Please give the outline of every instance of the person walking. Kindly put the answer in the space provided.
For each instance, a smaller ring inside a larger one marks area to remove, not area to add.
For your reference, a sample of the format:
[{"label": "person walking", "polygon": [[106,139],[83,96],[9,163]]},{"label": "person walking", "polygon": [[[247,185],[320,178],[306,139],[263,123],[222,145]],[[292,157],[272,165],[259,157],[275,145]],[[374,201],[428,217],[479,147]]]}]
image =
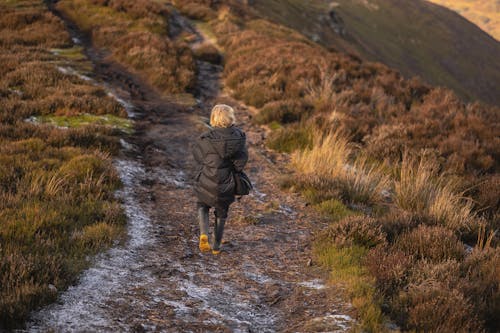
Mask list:
[{"label": "person walking", "polygon": [[[212,254],[219,254],[221,250],[221,243],[229,207],[235,200],[235,188],[234,173],[243,171],[248,159],[248,154],[246,146],[246,136],[244,132],[235,126],[235,116],[233,108],[224,104],[218,104],[211,110],[210,123],[211,129],[199,136],[193,146],[193,154],[197,169],[194,189],[197,199],[197,209],[200,232],[199,241],[199,251],[206,252],[212,250]],[[209,236],[209,208],[214,208],[215,220],[212,245],[210,247]]]}]

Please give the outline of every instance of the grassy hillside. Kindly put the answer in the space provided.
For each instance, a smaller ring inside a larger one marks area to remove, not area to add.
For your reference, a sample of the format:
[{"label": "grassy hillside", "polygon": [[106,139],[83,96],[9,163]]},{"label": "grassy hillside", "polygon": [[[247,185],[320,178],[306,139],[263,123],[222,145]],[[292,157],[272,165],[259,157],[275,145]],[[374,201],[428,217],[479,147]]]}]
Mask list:
[{"label": "grassy hillside", "polygon": [[[500,44],[477,27],[453,12],[422,0],[401,2],[396,0],[381,0],[359,1],[343,0],[335,1],[336,6],[332,7],[325,1],[315,0],[306,2],[297,0],[256,0],[253,6],[263,16],[281,24],[291,27],[326,46],[351,53],[355,52],[365,59],[381,62],[402,72],[406,77],[419,76],[431,84],[449,87],[467,100],[477,99],[500,106],[500,94],[498,88],[500,80],[500,64],[497,60],[500,56]],[[335,32],[331,25],[331,18],[327,15],[331,7],[346,31],[342,36]]]},{"label": "grassy hillside", "polygon": [[184,93],[195,85],[195,66],[193,56],[186,44],[181,41],[173,41],[168,36],[168,23],[169,11],[166,5],[153,1],[114,0],[108,1],[76,0],[62,0],[57,3],[57,8],[73,21],[79,28],[90,36],[94,45],[107,54],[110,60],[117,62],[136,73],[152,86],[165,95]]},{"label": "grassy hillside", "polygon": [[500,42],[500,5],[499,1],[483,0],[427,0],[435,3],[444,6],[457,12],[469,20],[477,25]]},{"label": "grassy hillside", "polygon": [[[217,18],[205,18],[225,56],[224,79],[227,92],[256,109],[254,122],[269,126],[268,146],[277,150],[291,152],[293,174],[281,184],[291,191],[298,191],[331,221],[330,227],[322,231],[315,245],[315,262],[330,270],[332,282],[344,285],[357,309],[360,329],[370,332],[386,331],[385,318],[389,317],[404,331],[498,331],[498,323],[493,319],[500,315],[500,251],[494,231],[500,228],[500,190],[499,109],[478,103],[464,104],[451,90],[429,86],[416,79],[405,79],[397,72],[381,64],[365,62],[355,57],[327,50],[296,31],[259,18],[236,2],[228,1],[221,5],[212,5],[212,10],[218,10]],[[301,18],[301,2],[295,1],[294,16]],[[191,0],[201,6],[209,1]]]},{"label": "grassy hillside", "polygon": [[[73,45],[62,21],[50,13],[43,1],[39,0],[0,1],[0,113],[0,328],[19,327],[31,310],[56,299],[58,290],[63,290],[75,281],[78,275],[88,264],[88,257],[109,245],[123,232],[125,221],[120,205],[114,197],[114,191],[121,185],[110,156],[119,150],[118,136],[130,128],[124,109],[102,89],[69,72],[68,67],[75,69],[76,73],[85,74],[93,67],[78,47]],[[57,120],[65,122],[65,128],[49,125]],[[114,119],[113,125],[105,119]]]}]

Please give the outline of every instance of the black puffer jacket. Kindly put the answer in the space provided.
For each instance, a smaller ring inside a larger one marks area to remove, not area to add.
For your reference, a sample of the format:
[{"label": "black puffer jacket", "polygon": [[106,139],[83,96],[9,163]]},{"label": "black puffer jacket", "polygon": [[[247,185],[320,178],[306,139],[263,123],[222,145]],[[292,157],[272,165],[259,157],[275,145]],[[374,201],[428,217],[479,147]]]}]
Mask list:
[{"label": "black puffer jacket", "polygon": [[194,189],[199,201],[213,207],[223,207],[228,205],[233,202],[235,198],[234,191],[235,186],[233,176],[233,170],[242,171],[248,159],[245,133],[237,127],[232,126],[228,128],[215,128],[204,133],[197,139],[193,146],[193,152],[194,158],[197,164],[197,170]]}]

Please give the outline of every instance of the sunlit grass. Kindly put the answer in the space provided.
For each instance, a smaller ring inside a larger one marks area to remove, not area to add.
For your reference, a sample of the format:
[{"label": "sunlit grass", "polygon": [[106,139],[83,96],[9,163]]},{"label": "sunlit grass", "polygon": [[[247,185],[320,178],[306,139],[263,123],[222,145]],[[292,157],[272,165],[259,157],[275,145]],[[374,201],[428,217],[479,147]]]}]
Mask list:
[{"label": "sunlit grass", "polygon": [[60,116],[50,115],[30,118],[35,122],[51,124],[55,126],[67,128],[72,128],[84,126],[95,125],[109,127],[121,130],[122,131],[127,134],[133,133],[133,121],[129,119],[116,116],[111,114],[103,115],[81,114],[83,115],[67,116]]},{"label": "sunlit grass", "polygon": [[355,215],[359,215],[360,213],[350,209],[344,204],[337,199],[330,199],[321,202],[314,207],[327,216],[330,217],[332,221],[337,221],[342,219],[348,216]]},{"label": "sunlit grass", "polygon": [[470,231],[477,221],[476,215],[473,211],[473,202],[464,198],[464,193],[459,191],[459,183],[451,178],[439,173],[437,163],[424,156],[419,158],[406,154],[403,158],[400,170],[399,178],[395,184],[395,203],[403,209],[420,214],[424,214],[430,216],[445,225],[454,230],[461,231]]},{"label": "sunlit grass", "polygon": [[371,332],[381,332],[386,331],[385,323],[385,319],[381,309],[381,302],[377,295],[374,279],[368,274],[363,262],[368,250],[365,247],[355,246],[344,248],[339,248],[325,240],[316,242],[314,250],[315,257],[319,264],[326,268],[330,271],[330,283],[341,285],[345,287],[348,294],[350,295],[352,303],[359,313],[359,317],[361,321],[359,328],[364,331]]},{"label": "sunlit grass", "polygon": [[85,55],[83,53],[83,47],[79,46],[75,46],[71,48],[57,49],[51,49],[51,52],[57,55],[68,59],[77,61],[80,60],[85,60],[87,59]]},{"label": "sunlit grass", "polygon": [[74,283],[82,270],[88,266],[92,255],[110,246],[123,235],[126,219],[114,193],[120,187],[120,181],[112,163],[111,153],[119,150],[118,132],[132,133],[132,122],[118,115],[125,115],[125,110],[101,88],[68,68],[76,68],[86,72],[92,70],[92,64],[85,57],[82,47],[70,47],[71,39],[62,21],[50,13],[45,2],[40,0],[0,1],[0,19],[3,31],[0,46],[1,71],[0,126],[0,330],[18,328],[34,309],[56,300],[58,293]]},{"label": "sunlit grass", "polygon": [[381,167],[374,164],[369,164],[365,158],[354,155],[354,151],[346,137],[339,132],[333,132],[323,137],[317,138],[311,148],[297,151],[293,154],[292,163],[299,173],[311,177],[312,180],[317,179],[333,180],[338,183],[347,201],[366,203],[376,203],[382,201],[382,191],[389,187],[389,179],[382,171]]}]

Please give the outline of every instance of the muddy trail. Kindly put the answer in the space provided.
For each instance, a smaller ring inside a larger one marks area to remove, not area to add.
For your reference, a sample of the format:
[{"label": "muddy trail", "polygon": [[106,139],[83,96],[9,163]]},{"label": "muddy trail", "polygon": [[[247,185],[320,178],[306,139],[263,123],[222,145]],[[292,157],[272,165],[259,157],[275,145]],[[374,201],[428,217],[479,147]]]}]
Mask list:
[{"label": "muddy trail", "polygon": [[[263,129],[250,125],[248,109],[222,93],[219,86],[222,67],[198,60],[198,106],[182,107],[164,99],[124,68],[109,62],[68,22],[76,43],[82,43],[95,66],[93,81],[106,87],[125,107],[136,123],[135,134],[122,141],[123,149],[115,164],[125,186],[117,193],[128,216],[128,236],[126,240],[95,258],[91,268],[82,273],[78,283],[60,295],[58,302],[34,313],[26,331],[86,332],[93,331],[117,332],[121,331],[154,332],[265,332],[288,331],[347,331],[353,324],[351,307],[343,300],[341,291],[325,283],[326,273],[310,263],[312,230],[317,230],[324,222],[295,194],[281,192],[276,181],[284,171],[283,158],[266,150],[263,145]],[[196,202],[192,193],[190,143],[200,132],[204,118],[208,117],[211,107],[217,101],[224,101],[236,106],[238,122],[247,133],[250,159],[246,169],[256,188],[251,194],[231,206],[225,234],[223,252],[218,256],[200,253],[198,249],[198,227],[196,219]],[[196,35],[192,47],[203,41],[203,36],[179,15],[175,14],[177,31],[187,30]]]}]

